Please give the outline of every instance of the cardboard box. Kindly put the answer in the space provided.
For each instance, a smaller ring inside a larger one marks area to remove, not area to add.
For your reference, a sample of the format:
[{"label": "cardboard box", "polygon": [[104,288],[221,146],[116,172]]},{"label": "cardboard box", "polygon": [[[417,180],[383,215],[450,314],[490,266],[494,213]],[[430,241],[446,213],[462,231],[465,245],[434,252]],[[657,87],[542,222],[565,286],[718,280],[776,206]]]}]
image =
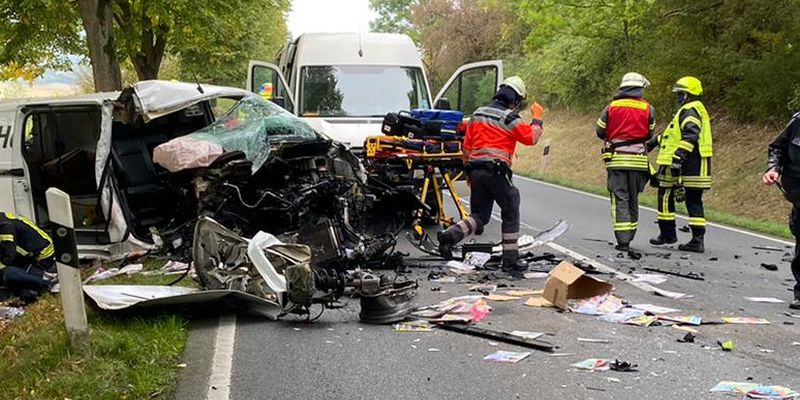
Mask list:
[{"label": "cardboard box", "polygon": [[566,261],[562,261],[558,266],[551,271],[547,279],[543,295],[543,298],[547,300],[559,308],[564,309],[568,308],[567,300],[574,299],[582,299],[609,293],[613,290],[613,285],[604,281],[585,275],[585,272]]}]

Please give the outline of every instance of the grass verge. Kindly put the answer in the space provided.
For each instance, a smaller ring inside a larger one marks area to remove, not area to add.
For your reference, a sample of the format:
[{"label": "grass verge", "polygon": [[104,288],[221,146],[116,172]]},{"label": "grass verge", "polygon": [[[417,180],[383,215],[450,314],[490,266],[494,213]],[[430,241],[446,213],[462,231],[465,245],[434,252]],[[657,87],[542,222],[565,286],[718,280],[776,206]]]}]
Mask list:
[{"label": "grass verge", "polygon": [[[0,331],[0,355],[4,361],[0,365],[1,399],[167,399],[172,397],[179,363],[187,338],[187,320],[185,316],[165,314],[143,317],[116,317],[90,308],[87,313],[91,330],[92,354],[86,357],[74,354],[69,349],[62,315],[60,299],[57,294],[48,294],[26,308],[26,313]],[[110,284],[166,284],[176,276],[129,276],[100,282]],[[155,262],[145,262],[147,270],[154,268]]]},{"label": "grass verge", "polygon": [[[751,231],[788,239],[794,239],[787,225],[769,221],[765,221],[736,215],[706,206],[706,216],[707,220],[722,224],[746,229]],[[563,178],[545,175],[529,171],[522,171],[518,174],[534,179],[602,196],[608,196],[608,192],[605,186],[591,183],[578,182]],[[650,193],[643,193],[640,197],[640,204],[649,207],[656,208],[658,203],[656,194]],[[686,215],[685,205],[678,203],[677,208],[678,213]]]}]

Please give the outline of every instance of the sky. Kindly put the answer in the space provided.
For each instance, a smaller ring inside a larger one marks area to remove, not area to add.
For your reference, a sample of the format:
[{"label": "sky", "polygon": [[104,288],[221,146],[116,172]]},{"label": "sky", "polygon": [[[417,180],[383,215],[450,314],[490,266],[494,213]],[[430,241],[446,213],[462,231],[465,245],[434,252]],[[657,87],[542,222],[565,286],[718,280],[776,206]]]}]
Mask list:
[{"label": "sky", "polygon": [[369,23],[377,15],[369,9],[368,0],[293,0],[287,23],[289,31],[294,39],[305,32],[365,32],[369,30]]}]

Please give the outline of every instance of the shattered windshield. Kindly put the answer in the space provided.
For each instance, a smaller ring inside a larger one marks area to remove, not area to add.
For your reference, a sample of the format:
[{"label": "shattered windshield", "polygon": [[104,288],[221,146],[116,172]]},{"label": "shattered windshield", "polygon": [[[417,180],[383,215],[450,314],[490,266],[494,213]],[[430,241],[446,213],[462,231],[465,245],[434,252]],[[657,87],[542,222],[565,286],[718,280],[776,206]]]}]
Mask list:
[{"label": "shattered windshield", "polygon": [[256,95],[251,95],[242,99],[225,114],[210,125],[189,135],[190,138],[219,144],[227,152],[239,150],[245,153],[247,159],[253,163],[252,169],[253,173],[260,168],[268,158],[271,144],[282,142],[299,142],[313,140],[318,137],[316,132],[307,124],[275,104]]}]

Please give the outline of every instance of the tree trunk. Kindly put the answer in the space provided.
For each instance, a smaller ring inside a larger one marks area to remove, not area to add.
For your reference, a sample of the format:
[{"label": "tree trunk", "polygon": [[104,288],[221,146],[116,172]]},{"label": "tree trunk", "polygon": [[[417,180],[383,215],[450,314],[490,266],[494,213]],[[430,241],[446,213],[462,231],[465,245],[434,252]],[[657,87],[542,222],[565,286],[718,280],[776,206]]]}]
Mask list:
[{"label": "tree trunk", "polygon": [[[132,57],[132,62],[135,69],[140,80],[146,80],[157,79],[158,75],[165,51],[167,39],[166,38],[167,29],[154,28],[147,22],[146,27],[142,33],[142,39],[140,52],[136,56]],[[150,21],[145,16],[145,21]],[[153,32],[158,29],[158,32]]]},{"label": "tree trunk", "polygon": [[95,86],[95,90],[99,92],[121,90],[122,86],[121,71],[113,34],[112,5],[112,0],[77,0],[78,7],[86,35]]}]

